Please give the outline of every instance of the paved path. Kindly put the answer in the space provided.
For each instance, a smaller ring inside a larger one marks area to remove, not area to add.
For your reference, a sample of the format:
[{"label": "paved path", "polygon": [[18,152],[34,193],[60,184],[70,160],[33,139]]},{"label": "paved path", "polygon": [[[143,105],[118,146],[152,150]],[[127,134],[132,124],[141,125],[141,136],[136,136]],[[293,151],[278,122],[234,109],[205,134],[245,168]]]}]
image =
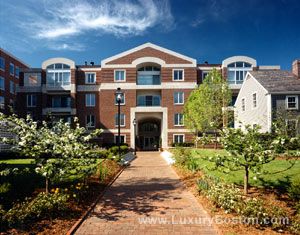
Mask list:
[{"label": "paved path", "polygon": [[177,175],[173,170],[157,152],[144,152],[139,154],[129,167],[125,169],[97,205],[94,211],[83,223],[75,234],[81,235],[104,234],[115,234],[120,235],[135,234],[139,235],[146,234],[162,235],[167,234],[191,234],[195,235],[201,234],[212,235],[217,234],[213,227],[209,225],[209,217],[193,195],[184,186]]}]

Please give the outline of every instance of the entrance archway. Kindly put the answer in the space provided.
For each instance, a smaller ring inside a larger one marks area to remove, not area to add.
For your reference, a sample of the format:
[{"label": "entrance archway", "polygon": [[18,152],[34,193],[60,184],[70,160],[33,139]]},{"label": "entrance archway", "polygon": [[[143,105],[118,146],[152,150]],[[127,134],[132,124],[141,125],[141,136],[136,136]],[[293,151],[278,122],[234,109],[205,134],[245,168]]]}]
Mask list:
[{"label": "entrance archway", "polygon": [[161,120],[153,118],[146,118],[148,119],[143,119],[138,122],[138,129],[136,139],[137,137],[136,145],[137,143],[137,149],[143,151],[156,151],[159,149],[161,142],[160,144],[161,126]]}]

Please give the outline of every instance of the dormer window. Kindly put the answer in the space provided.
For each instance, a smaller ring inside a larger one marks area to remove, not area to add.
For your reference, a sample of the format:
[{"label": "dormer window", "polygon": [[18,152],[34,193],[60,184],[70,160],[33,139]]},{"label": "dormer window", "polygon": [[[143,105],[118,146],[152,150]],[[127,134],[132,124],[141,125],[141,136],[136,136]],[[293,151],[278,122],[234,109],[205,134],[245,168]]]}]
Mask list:
[{"label": "dormer window", "polygon": [[250,63],[239,61],[232,63],[227,66],[228,68],[228,83],[231,84],[242,84],[247,73],[247,72],[252,70],[252,66]]}]

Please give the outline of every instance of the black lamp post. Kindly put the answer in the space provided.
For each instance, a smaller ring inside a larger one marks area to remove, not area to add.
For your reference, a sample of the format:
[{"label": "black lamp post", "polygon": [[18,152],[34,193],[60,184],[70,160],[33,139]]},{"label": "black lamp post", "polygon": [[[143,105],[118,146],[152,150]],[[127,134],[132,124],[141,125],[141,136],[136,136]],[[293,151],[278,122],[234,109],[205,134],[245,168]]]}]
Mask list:
[{"label": "black lamp post", "polygon": [[122,101],[123,94],[121,90],[121,88],[117,88],[117,91],[115,92],[117,104],[118,104],[118,139],[117,144],[118,146],[119,158],[121,158],[121,153],[120,146],[121,142],[120,135],[120,114],[121,116],[120,111],[120,105]]},{"label": "black lamp post", "polygon": [[136,119],[135,117],[133,121],[134,131],[134,155],[136,155],[136,126],[137,122],[136,124]]}]

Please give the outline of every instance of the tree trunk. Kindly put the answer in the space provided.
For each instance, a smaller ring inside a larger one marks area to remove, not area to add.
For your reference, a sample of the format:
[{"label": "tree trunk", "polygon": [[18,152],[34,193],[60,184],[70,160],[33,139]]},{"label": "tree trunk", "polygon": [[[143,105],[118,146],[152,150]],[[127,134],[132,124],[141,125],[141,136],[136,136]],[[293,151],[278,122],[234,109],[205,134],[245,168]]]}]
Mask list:
[{"label": "tree trunk", "polygon": [[244,181],[244,193],[245,195],[248,194],[249,179],[249,171],[248,166],[245,166],[245,170]]},{"label": "tree trunk", "polygon": [[45,184],[45,189],[47,195],[49,192],[49,179],[50,178],[46,177]]},{"label": "tree trunk", "polygon": [[215,138],[214,149],[217,149],[217,132],[215,130]]}]

